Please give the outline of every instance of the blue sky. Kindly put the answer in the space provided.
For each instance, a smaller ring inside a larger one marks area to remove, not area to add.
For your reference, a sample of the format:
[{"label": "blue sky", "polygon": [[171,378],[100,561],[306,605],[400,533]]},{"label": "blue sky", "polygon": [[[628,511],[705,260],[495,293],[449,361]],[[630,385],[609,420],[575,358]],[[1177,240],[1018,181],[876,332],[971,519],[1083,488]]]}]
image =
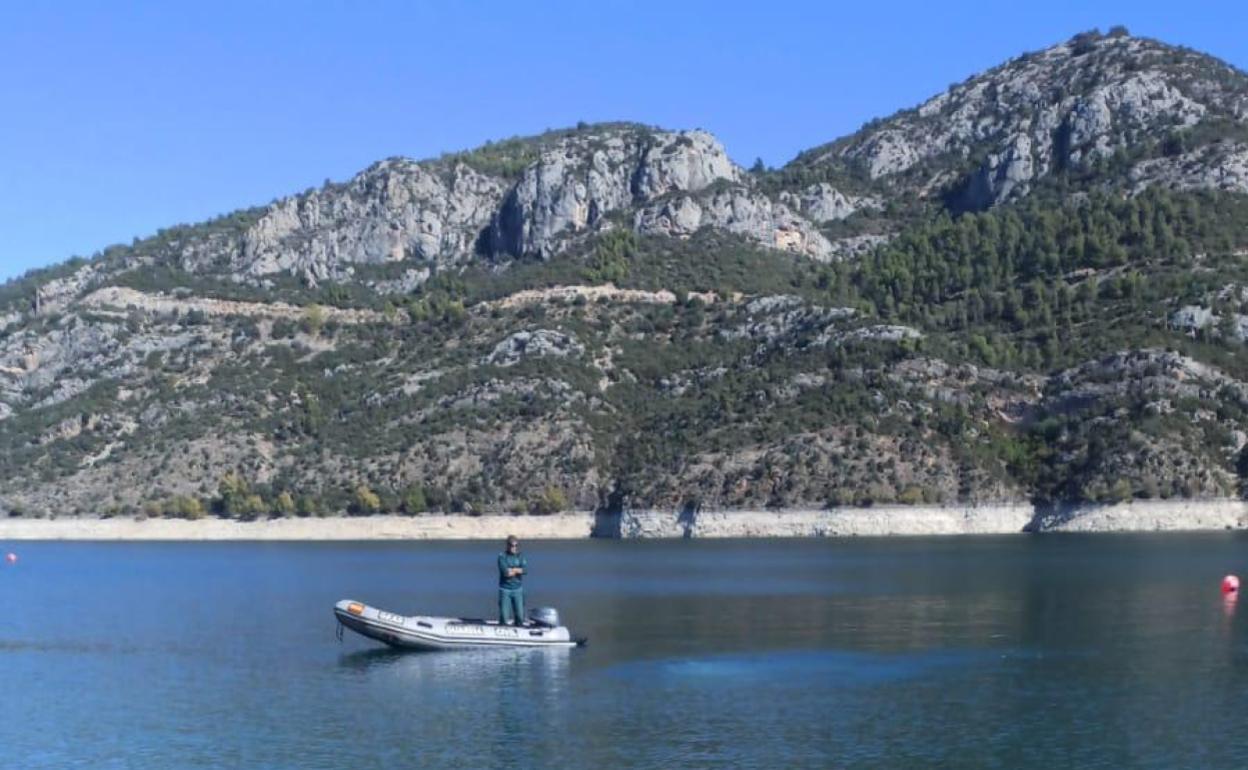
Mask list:
[{"label": "blue sky", "polygon": [[688,2],[300,2],[112,3],[66,1],[0,6],[0,280],[180,222],[191,222],[350,176],[375,160],[394,155],[425,157],[495,139],[588,121],[626,119],[676,128],[703,127],[717,134],[736,161],[780,165],[805,148],[853,131],[865,121],[913,105],[974,73],[1024,51],[1046,47],[1087,28],[1126,24],[1133,33],[1198,48],[1248,70],[1248,3],[1238,2],[894,2]]}]

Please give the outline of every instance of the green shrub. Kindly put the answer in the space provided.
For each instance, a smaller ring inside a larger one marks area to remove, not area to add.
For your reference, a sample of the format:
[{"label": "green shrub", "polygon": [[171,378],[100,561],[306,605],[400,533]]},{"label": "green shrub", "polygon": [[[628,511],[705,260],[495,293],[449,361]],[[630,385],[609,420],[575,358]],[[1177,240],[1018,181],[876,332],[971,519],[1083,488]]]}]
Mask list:
[{"label": "green shrub", "polygon": [[566,511],[568,507],[568,503],[565,493],[557,487],[551,485],[546,487],[541,495],[530,503],[530,511],[533,513],[546,515]]}]

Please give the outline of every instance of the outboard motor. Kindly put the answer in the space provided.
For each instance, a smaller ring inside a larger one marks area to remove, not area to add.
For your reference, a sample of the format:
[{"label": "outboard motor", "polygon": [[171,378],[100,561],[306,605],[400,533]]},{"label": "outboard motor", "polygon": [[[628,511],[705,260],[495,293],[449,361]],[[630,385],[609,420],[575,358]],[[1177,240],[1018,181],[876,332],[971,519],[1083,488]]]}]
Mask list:
[{"label": "outboard motor", "polygon": [[530,613],[530,620],[538,625],[554,628],[560,625],[558,612],[555,608],[549,607],[539,607],[533,609]]}]

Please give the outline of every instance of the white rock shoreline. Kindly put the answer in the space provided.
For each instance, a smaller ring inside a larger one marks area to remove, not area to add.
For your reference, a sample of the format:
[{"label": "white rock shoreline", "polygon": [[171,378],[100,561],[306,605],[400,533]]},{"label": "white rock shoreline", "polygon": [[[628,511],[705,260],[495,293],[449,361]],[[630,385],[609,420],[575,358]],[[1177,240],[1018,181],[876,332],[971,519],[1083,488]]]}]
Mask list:
[{"label": "white rock shoreline", "polygon": [[1013,534],[1057,532],[1223,531],[1248,528],[1248,502],[1236,499],[1216,500],[1142,501],[1121,504],[1039,507],[1020,502],[973,506],[884,506],[807,510],[700,511],[692,514],[669,511],[631,511],[620,514],[571,512],[548,515],[448,515],[291,518],[240,521],[212,518],[198,520],[70,517],[50,519],[0,518],[0,540],[211,541],[498,540],[511,533],[529,540],[560,539],[794,538]]}]

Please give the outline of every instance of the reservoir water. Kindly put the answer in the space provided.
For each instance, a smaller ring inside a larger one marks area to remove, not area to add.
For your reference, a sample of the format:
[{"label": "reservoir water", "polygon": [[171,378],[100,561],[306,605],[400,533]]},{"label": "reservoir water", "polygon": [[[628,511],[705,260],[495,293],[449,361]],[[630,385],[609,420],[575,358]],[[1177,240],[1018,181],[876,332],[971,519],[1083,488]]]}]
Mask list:
[{"label": "reservoir water", "polygon": [[331,604],[350,597],[403,614],[488,615],[495,611],[495,543],[9,543],[21,560],[0,568],[0,745],[10,766],[28,768],[309,768],[948,767],[1248,767],[1248,607],[1222,600],[1217,585],[1225,572],[1248,572],[1248,538],[1237,534],[792,541],[526,542],[528,603],[556,606],[574,633],[591,638],[585,649],[398,654],[350,633],[337,640]]}]

